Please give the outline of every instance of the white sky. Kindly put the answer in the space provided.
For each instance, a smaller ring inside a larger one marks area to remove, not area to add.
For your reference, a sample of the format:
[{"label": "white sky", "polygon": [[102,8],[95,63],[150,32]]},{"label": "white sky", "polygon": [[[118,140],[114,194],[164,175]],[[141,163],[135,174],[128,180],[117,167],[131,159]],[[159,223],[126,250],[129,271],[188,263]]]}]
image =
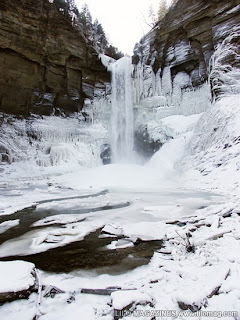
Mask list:
[{"label": "white sky", "polygon": [[93,20],[97,19],[102,25],[110,43],[115,46],[124,53],[132,55],[135,43],[139,41],[142,36],[147,33],[150,29],[144,21],[144,16],[148,20],[149,7],[151,3],[156,12],[161,0],[74,0],[80,11],[83,4],[86,3],[89,7]]}]

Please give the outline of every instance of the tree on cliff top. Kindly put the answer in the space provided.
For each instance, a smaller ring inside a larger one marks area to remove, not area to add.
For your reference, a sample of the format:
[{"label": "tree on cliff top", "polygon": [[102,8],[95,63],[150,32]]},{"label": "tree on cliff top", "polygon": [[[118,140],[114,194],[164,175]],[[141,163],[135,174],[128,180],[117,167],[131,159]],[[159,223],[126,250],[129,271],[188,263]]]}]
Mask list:
[{"label": "tree on cliff top", "polygon": [[149,10],[148,17],[150,21],[151,22],[147,23],[150,27],[154,27],[154,26],[157,22],[158,21],[157,18],[156,13],[154,11],[152,4],[149,6]]},{"label": "tree on cliff top", "polygon": [[102,26],[97,19],[96,19],[93,24],[93,43],[94,47],[96,47],[100,53],[104,53],[106,49],[108,46],[108,41],[105,33]]},{"label": "tree on cliff top", "polygon": [[52,2],[58,9],[58,10],[62,12],[67,19],[72,20],[73,14],[75,11],[76,13],[76,6],[74,2],[74,0],[53,0],[49,2]]},{"label": "tree on cliff top", "polygon": [[70,20],[74,28],[79,28],[83,33],[85,37],[87,42],[91,45],[93,45],[95,49],[98,53],[102,53],[106,54],[115,59],[120,59],[123,55],[117,48],[109,44],[106,35],[102,26],[97,19],[92,23],[92,17],[87,4],[83,4],[80,12],[75,4],[74,0],[49,0],[49,2],[53,3],[64,16],[69,20]]},{"label": "tree on cliff top", "polygon": [[80,25],[87,39],[92,40],[93,32],[93,30],[92,17],[88,7],[86,3],[85,5],[82,6],[82,10],[79,12],[78,17],[78,22]]},{"label": "tree on cliff top", "polygon": [[[144,22],[149,26],[152,28],[160,21],[162,20],[166,13],[167,13],[168,9],[167,1],[165,0],[160,0],[159,5],[157,12],[154,9],[152,4],[149,5],[148,13],[148,17],[147,20],[143,14],[142,14]],[[179,0],[172,0],[172,4],[176,3]]]},{"label": "tree on cliff top", "polygon": [[158,21],[161,21],[166,14],[168,10],[167,3],[167,1],[165,0],[161,0],[159,5],[158,14]]}]

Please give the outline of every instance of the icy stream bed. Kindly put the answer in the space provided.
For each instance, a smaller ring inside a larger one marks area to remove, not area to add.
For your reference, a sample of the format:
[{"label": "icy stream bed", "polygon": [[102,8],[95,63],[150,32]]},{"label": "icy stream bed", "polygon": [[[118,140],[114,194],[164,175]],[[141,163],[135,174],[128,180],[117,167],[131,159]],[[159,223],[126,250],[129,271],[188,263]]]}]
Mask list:
[{"label": "icy stream bed", "polygon": [[[172,168],[170,163],[166,164],[158,153],[158,158],[165,170],[158,170],[150,164],[143,167],[136,165],[108,165],[90,169],[74,167],[67,171],[62,167],[49,169],[19,170],[3,177],[1,184],[0,201],[1,205],[0,228],[0,262],[19,260],[34,262],[38,270],[42,290],[38,294],[32,293],[29,298],[7,303],[0,307],[0,319],[31,319],[37,314],[41,319],[83,319],[92,319],[110,320],[114,319],[114,310],[133,304],[133,310],[172,310],[181,311],[180,306],[187,305],[204,310],[222,310],[222,300],[226,301],[224,309],[238,311],[239,290],[233,286],[239,279],[239,259],[236,254],[239,250],[239,218],[237,206],[224,196],[207,191],[187,189],[185,184]],[[52,299],[47,293],[53,285],[61,292],[52,294]],[[210,296],[215,290],[219,295]],[[192,248],[186,242],[190,241]]]},{"label": "icy stream bed", "polygon": [[[147,263],[153,254],[153,250],[160,249],[160,242],[167,234],[168,230],[165,223],[169,223],[169,231],[172,227],[171,223],[177,224],[179,220],[183,221],[194,215],[196,210],[201,210],[207,206],[221,202],[221,197],[207,192],[200,192],[188,190],[173,190],[150,188],[128,189],[118,188],[115,185],[112,189],[86,194],[86,190],[78,190],[79,196],[71,196],[68,190],[68,197],[63,197],[66,191],[62,188],[62,197],[45,200],[40,200],[35,204],[10,215],[0,216],[0,226],[11,221],[19,221],[15,226],[10,224],[10,228],[0,235],[0,260],[22,259],[33,262],[41,269],[60,272],[81,268],[90,268],[94,269],[103,266],[116,265],[129,256],[129,260],[133,260],[135,254],[141,246],[150,247],[144,249],[148,259],[144,259],[144,253],[136,254],[135,260],[139,259],[138,263],[126,264],[129,268]],[[112,258],[109,253],[113,249],[120,252]],[[18,195],[12,192],[10,199],[14,199]],[[91,253],[87,260],[88,246]],[[129,248],[136,247],[136,251],[127,249]],[[126,272],[126,267],[122,266],[122,270]],[[84,247],[81,242],[85,237]],[[101,256],[105,257],[104,264]],[[51,249],[49,253],[42,254]],[[127,253],[122,254],[121,250]]]}]

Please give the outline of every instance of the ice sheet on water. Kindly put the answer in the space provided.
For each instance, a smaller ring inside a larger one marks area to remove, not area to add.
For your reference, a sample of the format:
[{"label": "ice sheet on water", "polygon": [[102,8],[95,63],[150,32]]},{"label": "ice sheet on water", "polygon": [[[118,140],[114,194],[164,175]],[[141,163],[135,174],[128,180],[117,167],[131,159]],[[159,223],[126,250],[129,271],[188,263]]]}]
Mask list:
[{"label": "ice sheet on water", "polygon": [[121,236],[123,235],[123,231],[121,227],[115,224],[107,224],[107,226],[106,224],[102,230],[102,233],[107,233],[113,235]]},{"label": "ice sheet on water", "polygon": [[131,247],[134,247],[134,245],[132,241],[127,239],[119,239],[121,240],[113,241],[108,245],[107,244],[106,248],[112,250]]},{"label": "ice sheet on water", "polygon": [[1,223],[0,224],[0,234],[3,233],[9,229],[19,224],[19,219],[15,219],[17,220],[13,220],[5,221]]}]

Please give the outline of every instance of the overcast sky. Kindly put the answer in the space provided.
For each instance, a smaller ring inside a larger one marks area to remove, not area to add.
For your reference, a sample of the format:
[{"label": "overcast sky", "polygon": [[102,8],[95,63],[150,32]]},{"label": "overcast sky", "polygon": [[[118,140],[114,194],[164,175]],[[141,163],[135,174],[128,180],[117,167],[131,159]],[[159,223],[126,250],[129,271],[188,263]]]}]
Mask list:
[{"label": "overcast sky", "polygon": [[138,42],[143,35],[147,33],[150,29],[144,21],[144,17],[148,19],[149,6],[152,4],[156,11],[161,0],[74,0],[80,11],[80,9],[84,3],[88,4],[93,20],[97,18],[102,25],[111,44],[115,46],[124,53],[132,55],[134,44]]}]

